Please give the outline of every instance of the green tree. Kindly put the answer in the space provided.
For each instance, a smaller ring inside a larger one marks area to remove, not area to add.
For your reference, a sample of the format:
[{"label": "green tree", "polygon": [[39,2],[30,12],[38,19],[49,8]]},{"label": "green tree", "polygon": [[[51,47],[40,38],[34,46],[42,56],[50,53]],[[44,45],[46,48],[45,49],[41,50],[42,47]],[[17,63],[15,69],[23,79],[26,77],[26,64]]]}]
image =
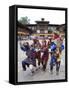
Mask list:
[{"label": "green tree", "polygon": [[21,17],[19,21],[20,23],[25,24],[29,24],[30,22],[30,18],[29,20],[27,16],[24,17]]}]

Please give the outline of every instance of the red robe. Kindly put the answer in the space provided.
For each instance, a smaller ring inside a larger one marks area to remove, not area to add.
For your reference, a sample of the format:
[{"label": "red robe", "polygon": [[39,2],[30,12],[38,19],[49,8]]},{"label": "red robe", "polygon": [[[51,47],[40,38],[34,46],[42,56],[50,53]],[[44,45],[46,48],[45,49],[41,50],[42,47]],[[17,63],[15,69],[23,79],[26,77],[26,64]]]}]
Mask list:
[{"label": "red robe", "polygon": [[42,61],[46,60],[44,61],[48,61],[49,54],[48,49],[49,48],[46,48],[43,50]]}]

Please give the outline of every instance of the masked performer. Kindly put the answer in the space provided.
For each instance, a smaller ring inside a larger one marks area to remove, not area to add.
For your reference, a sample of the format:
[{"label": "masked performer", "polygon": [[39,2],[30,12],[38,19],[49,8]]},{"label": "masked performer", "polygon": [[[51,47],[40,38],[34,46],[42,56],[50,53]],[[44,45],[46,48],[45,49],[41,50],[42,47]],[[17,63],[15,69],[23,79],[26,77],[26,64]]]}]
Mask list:
[{"label": "masked performer", "polygon": [[60,66],[61,60],[61,56],[60,51],[58,47],[56,47],[56,50],[51,52],[51,57],[50,66],[50,70],[52,74],[53,72],[53,67],[56,66],[56,73],[58,76]]},{"label": "masked performer", "polygon": [[[25,45],[24,43],[23,46],[21,44],[20,46],[22,50],[26,52],[26,54],[27,58],[22,61],[22,66],[24,71],[26,71],[26,66],[29,67],[29,65],[33,65],[35,68],[36,66],[35,53],[36,53],[33,46],[31,45],[30,47],[28,42],[27,41]],[[32,70],[32,72],[33,72],[33,71]]]}]

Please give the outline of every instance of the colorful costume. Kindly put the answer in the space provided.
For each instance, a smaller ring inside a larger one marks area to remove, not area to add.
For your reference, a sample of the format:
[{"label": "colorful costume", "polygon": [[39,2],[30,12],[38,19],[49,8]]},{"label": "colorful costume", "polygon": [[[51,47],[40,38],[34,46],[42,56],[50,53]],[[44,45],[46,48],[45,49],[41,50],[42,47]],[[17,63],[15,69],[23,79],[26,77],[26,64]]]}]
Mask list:
[{"label": "colorful costume", "polygon": [[40,52],[41,45],[39,41],[40,40],[34,39],[33,44],[34,47],[36,52],[36,58],[38,61],[38,65],[40,68],[41,56],[41,50]]},{"label": "colorful costume", "polygon": [[51,42],[50,49],[51,47],[51,51],[55,51],[57,46],[56,45],[54,42]]},{"label": "colorful costume", "polygon": [[31,65],[36,66],[36,62],[35,57],[36,59],[36,53],[34,49],[35,48],[31,48],[28,46],[24,46],[20,48],[24,51],[26,51],[27,58],[22,61],[22,65],[24,72],[26,69],[26,65],[29,67],[30,64],[33,64]]},{"label": "colorful costume", "polygon": [[48,48],[46,47],[44,47],[42,51],[43,53],[42,57],[41,61],[42,59],[43,70],[45,71],[47,64],[49,55]]},{"label": "colorful costume", "polygon": [[57,60],[55,56],[53,54],[51,57],[50,65],[55,65],[56,64],[56,60]]}]

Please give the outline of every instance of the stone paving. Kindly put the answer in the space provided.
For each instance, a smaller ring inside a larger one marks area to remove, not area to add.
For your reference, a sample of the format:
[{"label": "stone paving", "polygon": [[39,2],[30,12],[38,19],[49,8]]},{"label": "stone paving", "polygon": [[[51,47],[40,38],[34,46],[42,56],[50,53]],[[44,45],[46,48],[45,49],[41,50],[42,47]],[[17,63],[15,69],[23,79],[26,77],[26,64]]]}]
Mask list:
[{"label": "stone paving", "polygon": [[[22,68],[22,64],[21,64],[23,59],[27,58],[26,57],[25,52],[23,52],[20,48],[20,44],[19,43],[20,41],[18,41],[18,82],[22,82],[31,81],[35,81],[48,80],[52,80],[65,79],[65,52],[64,54],[65,50],[66,49],[63,50],[62,55],[61,63],[59,75],[56,75],[56,70],[54,69],[56,69],[54,65],[53,75],[52,73],[51,75],[50,68],[50,64],[49,66],[50,62],[50,58],[49,58],[46,71],[44,72],[42,69],[42,65],[39,70],[38,68],[38,70],[34,72],[34,73],[33,75],[28,67],[26,71],[23,71]],[[26,40],[31,43],[33,42],[30,40]],[[23,43],[24,41],[25,40],[22,41]],[[65,41],[64,44],[65,46]]]}]

